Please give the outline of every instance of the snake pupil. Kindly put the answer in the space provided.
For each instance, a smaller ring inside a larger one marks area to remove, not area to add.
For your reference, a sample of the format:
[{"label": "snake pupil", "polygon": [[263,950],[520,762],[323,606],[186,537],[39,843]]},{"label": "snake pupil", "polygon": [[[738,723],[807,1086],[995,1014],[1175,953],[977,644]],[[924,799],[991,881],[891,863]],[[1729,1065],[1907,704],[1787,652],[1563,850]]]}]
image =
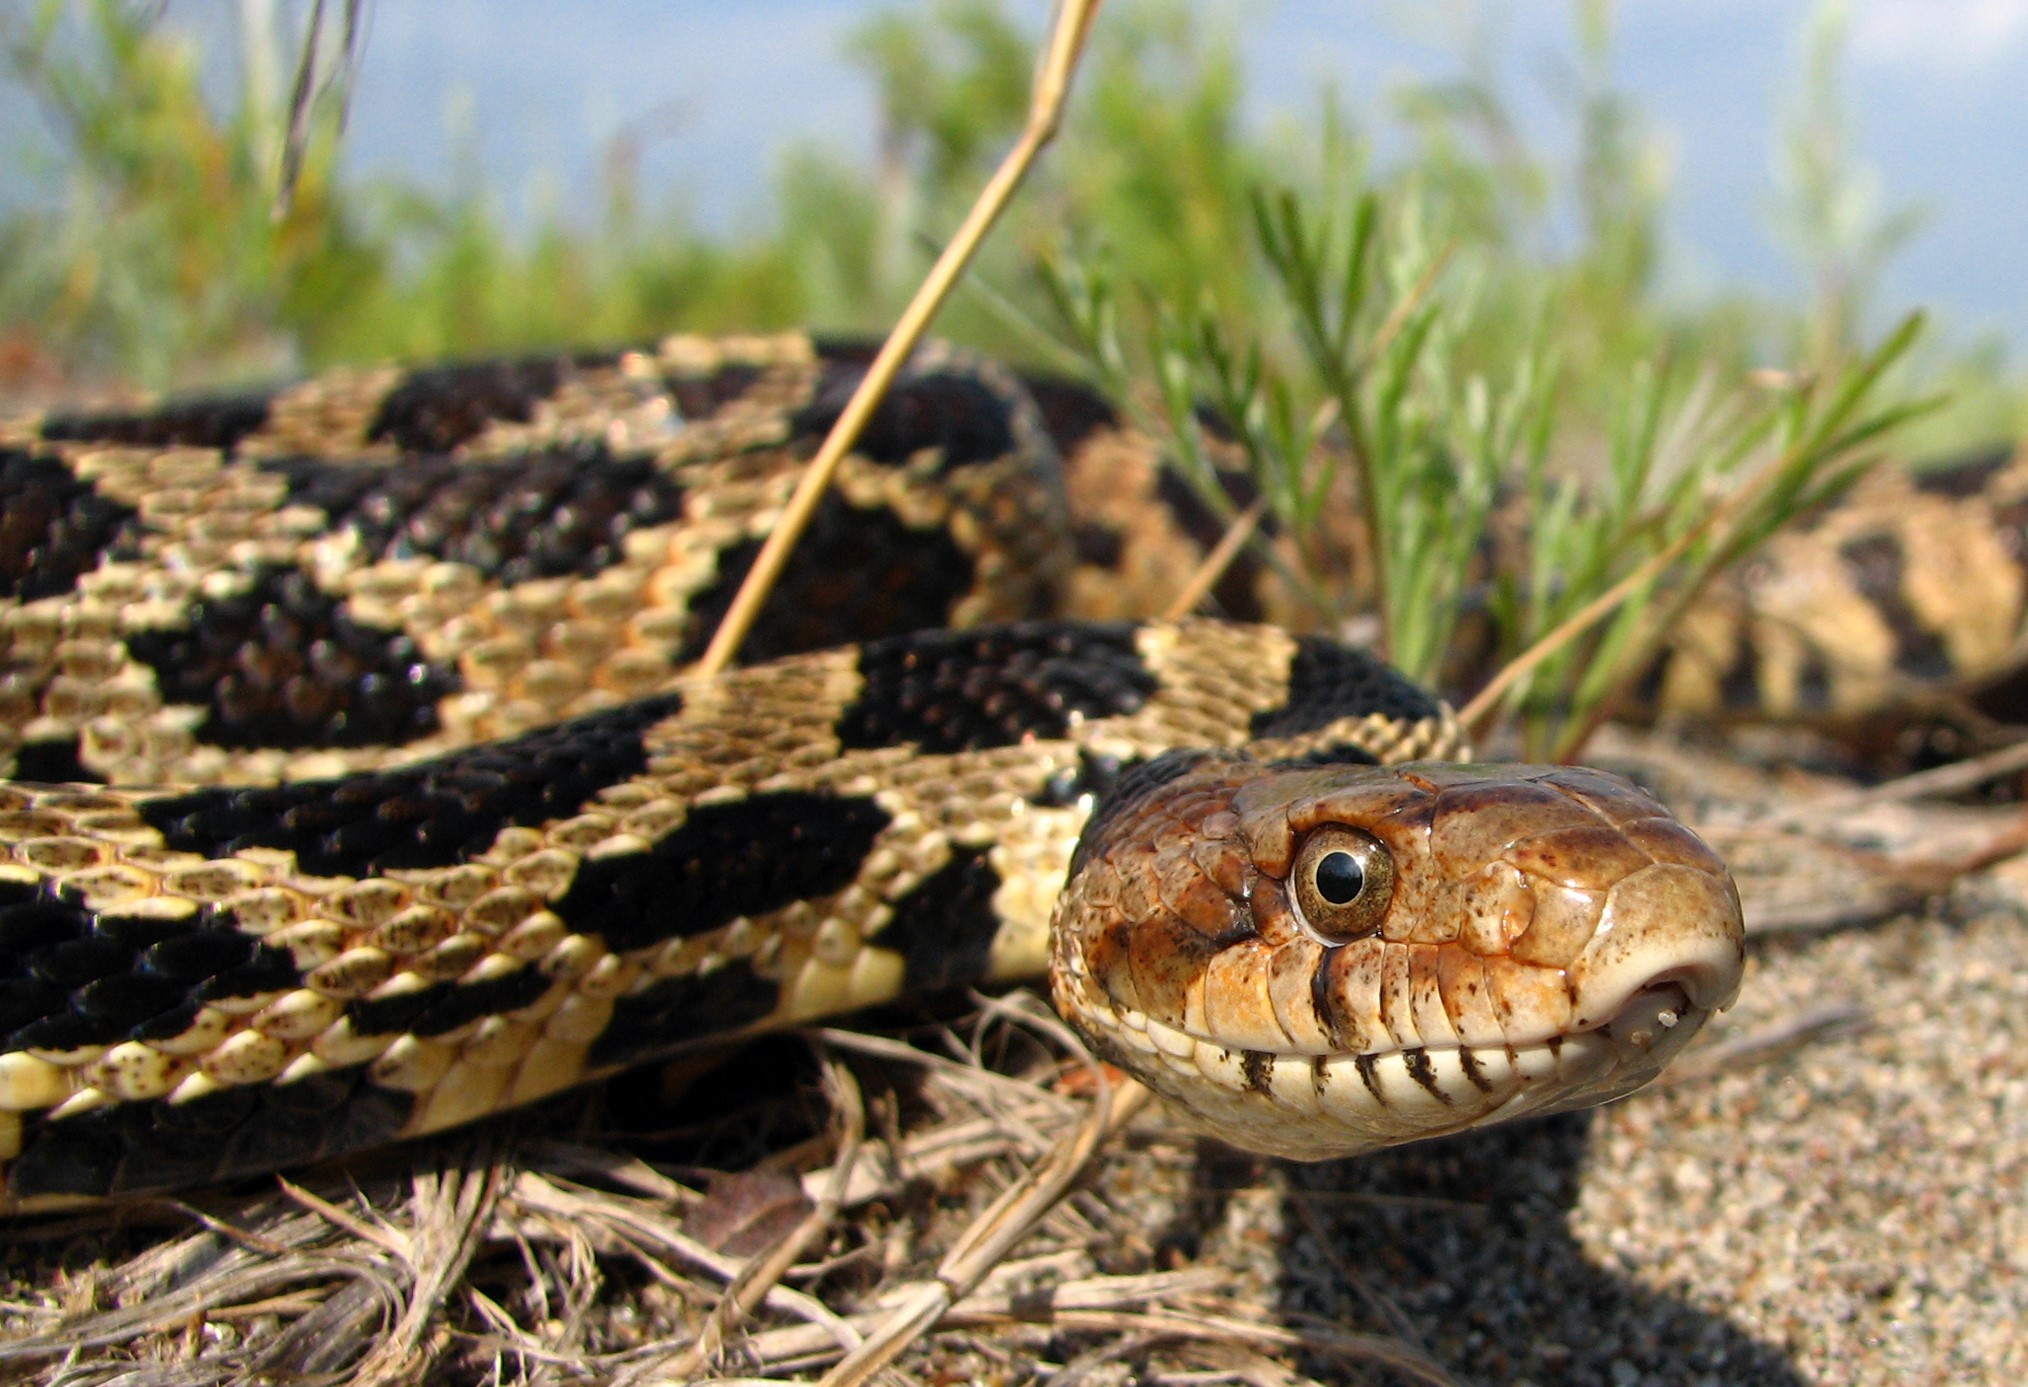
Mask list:
[{"label": "snake pupil", "polygon": [[1356,899],[1364,885],[1365,873],[1355,858],[1349,852],[1335,851],[1327,854],[1318,861],[1315,874],[1317,890],[1323,899],[1335,905],[1345,905]]}]

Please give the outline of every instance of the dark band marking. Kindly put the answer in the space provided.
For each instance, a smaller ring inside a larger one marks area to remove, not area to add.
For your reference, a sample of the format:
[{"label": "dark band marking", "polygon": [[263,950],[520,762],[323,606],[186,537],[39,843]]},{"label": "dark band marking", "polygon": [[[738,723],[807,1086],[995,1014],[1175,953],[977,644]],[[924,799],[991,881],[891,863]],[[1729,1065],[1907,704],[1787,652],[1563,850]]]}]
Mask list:
[{"label": "dark band marking", "polygon": [[2003,444],[1990,449],[1951,460],[1939,466],[1919,466],[1908,474],[1912,484],[1918,492],[1950,499],[1968,499],[1982,493],[1995,477],[2006,469],[2015,457],[2016,449],[2013,444]]},{"label": "dark band marking", "polygon": [[1079,747],[1077,767],[1060,770],[1046,781],[1040,790],[1029,796],[1029,802],[1040,807],[1062,808],[1075,805],[1086,795],[1092,796],[1094,803],[1104,802],[1126,771],[1144,763],[1139,759],[1124,760],[1114,755],[1095,752],[1086,747]]},{"label": "dark band marking", "polygon": [[159,1100],[109,1105],[54,1122],[40,1115],[24,1115],[22,1154],[7,1170],[7,1195],[17,1199],[59,1195],[102,1197],[181,1188],[254,1174],[385,1144],[401,1134],[416,1103],[412,1094],[383,1089],[363,1081],[364,1067],[322,1072],[288,1084],[267,1083],[228,1088],[180,1103]]},{"label": "dark band marking", "polygon": [[1721,707],[1730,710],[1756,710],[1763,702],[1760,674],[1761,663],[1757,646],[1743,631],[1736,639],[1731,661],[1721,675],[1719,685]]},{"label": "dark band marking", "polygon": [[1362,1052],[1353,1056],[1355,1068],[1369,1093],[1377,1103],[1384,1107],[1390,1106],[1382,1092],[1377,1077],[1377,1056]]},{"label": "dark band marking", "polygon": [[236,595],[202,599],[191,605],[188,628],[134,632],[126,638],[130,655],[153,668],[165,701],[208,709],[196,733],[200,741],[220,747],[348,747],[405,742],[433,732],[438,726],[437,702],[461,686],[456,671],[430,663],[409,635],[358,623],[343,611],[343,600],[320,590],[305,572],[266,564],[251,571],[248,587]]},{"label": "dark band marking", "polygon": [[[882,465],[901,466],[925,449],[935,448],[942,454],[935,474],[941,476],[959,468],[1013,455],[1019,447],[1011,423],[1011,402],[976,376],[958,371],[903,372],[876,410],[855,445],[854,452]],[[825,438],[864,377],[864,367],[834,358],[824,362],[814,399],[795,414],[791,421],[798,434],[815,441]]]},{"label": "dark band marking", "polygon": [[0,448],[0,597],[29,601],[71,593],[80,576],[97,568],[110,553],[132,543],[142,529],[135,510],[100,494],[58,460]]},{"label": "dark band marking", "polygon": [[246,963],[220,972],[199,986],[193,994],[200,1001],[218,1001],[248,998],[291,989],[299,985],[302,979],[288,950],[262,945]]},{"label": "dark band marking", "polygon": [[611,1021],[589,1051],[588,1064],[597,1068],[629,1065],[673,1052],[688,1044],[727,1036],[770,1015],[780,1003],[780,985],[756,975],[746,961],[738,960],[707,974],[671,977],[616,1001]]},{"label": "dark band marking", "polygon": [[1832,678],[1830,666],[1824,651],[1811,645],[1805,650],[1796,683],[1796,701],[1798,709],[1808,712],[1828,711],[1832,705]]},{"label": "dark band marking", "polygon": [[1456,1052],[1460,1062],[1460,1066],[1467,1080],[1480,1092],[1490,1094],[1494,1092],[1494,1085],[1486,1076],[1471,1046],[1460,1046]]},{"label": "dark band marking", "polygon": [[1142,707],[1159,682],[1135,649],[1133,627],[1123,624],[1019,623],[959,632],[939,631],[867,643],[860,655],[861,693],[838,721],[841,745],[849,749],[887,747],[909,742],[936,754],[1014,745],[1033,739],[1063,739],[1075,721],[1128,714]]},{"label": "dark band marking", "polygon": [[1418,1048],[1402,1051],[1405,1066],[1410,1077],[1420,1086],[1447,1106],[1452,1105],[1454,1100],[1438,1083],[1433,1064],[1425,1049]]},{"label": "dark band marking", "polygon": [[414,458],[389,468],[367,468],[313,458],[278,459],[261,465],[288,478],[290,503],[324,510],[331,530],[352,530],[369,561],[423,557],[466,564],[497,583],[510,585],[553,576],[591,577],[622,560],[628,534],[681,516],[685,489],[648,456],[616,458],[602,445],[589,444],[493,461],[466,461],[441,455]]},{"label": "dark band marking", "polygon": [[43,421],[41,436],[52,441],[97,442],[149,448],[186,447],[215,448],[229,453],[243,438],[263,428],[268,420],[274,391],[259,391],[181,397],[144,411],[106,411],[51,415]]},{"label": "dark band marking", "polygon": [[104,777],[92,771],[82,763],[80,739],[74,736],[69,738],[25,743],[16,750],[12,778],[21,781],[49,784],[72,782],[104,782]]},{"label": "dark band marking", "polygon": [[240,931],[229,913],[207,910],[190,924],[92,911],[71,894],[10,892],[0,899],[0,1047],[62,1050],[180,1034],[198,1007],[208,1000],[255,995],[295,985],[300,979],[290,956]]},{"label": "dark band marking", "polygon": [[1241,1053],[1241,1066],[1244,1085],[1248,1091],[1264,1096],[1272,1096],[1276,1057],[1272,1053],[1248,1050]]},{"label": "dark band marking", "polygon": [[1110,404],[1101,394],[1078,382],[1055,377],[1023,373],[1020,380],[1036,406],[1044,428],[1062,456],[1068,458],[1091,434],[1117,425],[1117,416]]},{"label": "dark band marking", "polygon": [[555,911],[574,931],[601,936],[613,951],[628,951],[717,929],[738,918],[763,915],[799,901],[833,894],[850,884],[890,816],[872,800],[790,790],[697,807],[682,826],[643,852],[605,856],[585,861]]},{"label": "dark band marking", "polygon": [[702,375],[671,373],[665,377],[664,386],[673,398],[683,419],[693,421],[708,419],[729,403],[747,393],[765,372],[759,366],[739,364],[722,366],[715,371]]},{"label": "dark band marking", "polygon": [[1909,604],[1904,587],[1905,557],[1899,541],[1889,535],[1872,535],[1844,542],[1839,548],[1840,557],[1852,573],[1859,591],[1873,603],[1895,636],[1894,668],[1903,675],[1922,680],[1945,680],[1954,673],[1947,650],[1937,634],[1925,628]]},{"label": "dark band marking", "polygon": [[259,787],[219,787],[172,798],[141,801],[136,808],[172,848],[221,858],[250,845],[293,850],[302,869],[315,875],[364,877],[382,869],[451,866],[486,850],[504,827],[531,826],[574,814],[599,790],[640,773],[646,765],[645,733],[682,707],[681,695],[670,693],[594,713],[509,739],[392,770],[328,780]]},{"label": "dark band marking", "polygon": [[1072,541],[1080,566],[1117,571],[1125,557],[1125,538],[1118,530],[1097,522],[1075,522],[1072,527]]},{"label": "dark band marking", "polygon": [[407,453],[445,453],[476,436],[495,422],[527,423],[533,416],[534,404],[554,393],[571,369],[607,366],[618,359],[613,354],[588,354],[576,357],[534,357],[518,360],[458,364],[413,372],[383,400],[367,432],[368,441],[390,440]]},{"label": "dark band marking", "polygon": [[1253,737],[1289,737],[1315,731],[1345,717],[1375,715],[1410,723],[1439,715],[1438,701],[1370,653],[1317,635],[1300,636],[1288,675],[1288,692],[1281,706],[1254,714],[1249,728]]},{"label": "dark band marking", "polygon": [[989,850],[954,846],[950,861],[894,904],[891,920],[866,942],[902,955],[905,960],[904,989],[915,993],[982,983],[988,975],[991,947],[1002,923],[993,907],[993,898],[1003,882],[988,860]]},{"label": "dark band marking", "polygon": [[1336,993],[1333,987],[1333,965],[1343,952],[1342,944],[1326,946],[1313,971],[1310,983],[1311,1000],[1314,1014],[1322,1026],[1334,1049],[1343,1050],[1347,1048],[1345,1026],[1336,1006]]},{"label": "dark band marking", "polygon": [[1300,756],[1279,759],[1265,763],[1273,769],[1300,769],[1339,765],[1379,765],[1379,758],[1364,748],[1347,743],[1336,743],[1313,749]]},{"label": "dark band marking", "polygon": [[[824,498],[739,654],[740,663],[749,664],[835,645],[856,638],[870,639],[948,625],[954,604],[971,590],[976,572],[972,557],[957,545],[947,526],[912,528],[888,508],[860,509],[833,495]],[[688,663],[701,655],[760,550],[760,540],[730,545],[719,553],[714,581],[695,595],[678,663]]]},{"label": "dark band marking", "polygon": [[411,1034],[426,1038],[446,1034],[474,1020],[531,1005],[547,991],[553,980],[534,966],[525,966],[513,972],[475,983],[442,982],[410,992],[354,1001],[346,1009],[353,1031],[358,1035]]}]

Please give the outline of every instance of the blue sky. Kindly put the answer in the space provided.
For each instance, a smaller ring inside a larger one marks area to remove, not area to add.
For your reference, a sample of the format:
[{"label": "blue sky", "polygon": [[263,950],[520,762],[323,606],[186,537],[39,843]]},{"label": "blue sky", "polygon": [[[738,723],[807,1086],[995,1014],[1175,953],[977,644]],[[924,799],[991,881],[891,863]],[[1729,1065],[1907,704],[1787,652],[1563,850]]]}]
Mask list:
[{"label": "blue sky", "polygon": [[[355,168],[433,179],[452,176],[460,147],[476,153],[482,173],[513,202],[592,205],[602,152],[622,125],[660,111],[666,130],[641,165],[650,194],[674,188],[708,225],[730,231],[765,216],[768,178],[784,145],[815,140],[869,158],[875,123],[870,84],[840,56],[845,35],[877,7],[873,0],[600,0],[374,0],[369,45],[352,116],[347,156]],[[2028,0],[1849,0],[1848,97],[1861,155],[1878,177],[1881,206],[1919,208],[1922,230],[1895,262],[1883,295],[1888,308],[1919,302],[1938,306],[1957,341],[1992,331],[2028,347],[2028,288],[2017,268],[2028,252]],[[1774,293],[1798,291],[1801,280],[1771,228],[1781,97],[1794,89],[1812,0],[1621,0],[1616,10],[1616,74],[1663,138],[1671,169],[1669,279],[1682,289],[1734,284]],[[1571,6],[1551,0],[1254,0],[1243,11],[1208,1],[1201,8],[1242,34],[1254,120],[1310,111],[1320,81],[1334,80],[1355,110],[1378,114],[1403,79],[1456,72],[1472,33],[1485,34],[1531,137],[1552,150],[1567,132],[1554,91],[1570,70]],[[222,0],[176,0],[168,17],[219,41],[239,8]],[[21,107],[0,101],[0,125],[22,116]],[[1042,22],[1044,0],[1014,0]]]}]

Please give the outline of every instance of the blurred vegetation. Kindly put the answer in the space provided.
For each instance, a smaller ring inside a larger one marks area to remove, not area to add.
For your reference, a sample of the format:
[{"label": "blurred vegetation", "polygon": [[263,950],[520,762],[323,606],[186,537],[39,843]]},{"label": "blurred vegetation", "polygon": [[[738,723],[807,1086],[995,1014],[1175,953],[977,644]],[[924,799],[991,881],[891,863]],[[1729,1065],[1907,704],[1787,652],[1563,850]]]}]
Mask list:
[{"label": "blurred vegetation", "polygon": [[[1492,615],[1499,655],[1514,655],[1617,583],[1638,598],[1515,687],[1512,706],[1551,710],[1530,732],[1536,751],[1561,752],[1619,698],[1666,614],[1781,518],[1849,483],[1873,442],[1940,385],[1955,403],[1923,420],[1920,447],[1942,448],[2011,430],[2014,395],[1993,357],[1914,346],[1911,326],[1869,345],[1879,270],[1914,224],[1882,203],[1852,154],[1839,93],[1844,11],[1829,0],[1815,18],[1784,137],[1781,227],[1816,286],[1811,302],[1779,305],[1732,294],[1684,304],[1659,292],[1665,162],[1634,101],[1614,84],[1610,0],[1576,0],[1573,79],[1563,94],[1576,157],[1557,161],[1530,147],[1488,65],[1392,92],[1381,130],[1364,128],[1339,92],[1320,91],[1312,118],[1260,132],[1242,120],[1244,80],[1235,39],[1171,0],[1117,0],[1101,17],[1068,124],[938,329],[1003,355],[1090,378],[1156,434],[1217,505],[1197,404],[1211,402],[1235,435],[1279,521],[1299,534],[1317,521],[1339,467],[1350,468],[1378,563],[1369,595],[1384,646],[1413,673],[1436,676],[1463,618]],[[339,111],[316,110],[287,213],[272,217],[291,49],[274,7],[243,6],[238,91],[214,102],[197,54],[142,6],[41,0],[0,24],[7,66],[46,116],[46,142],[4,152],[52,192],[0,219],[0,374],[46,365],[64,385],[184,385],[303,371],[342,361],[428,358],[798,324],[877,332],[891,319],[1019,126],[1026,108],[1034,39],[1004,0],[924,0],[875,15],[850,44],[881,96],[880,161],[870,170],[801,148],[778,170],[772,226],[730,240],[704,233],[680,201],[647,199],[633,181],[634,135],[615,139],[604,205],[588,218],[542,217],[518,229],[476,175],[443,192],[338,173]],[[1534,546],[1488,578],[1482,530],[1502,489],[1529,497]],[[1713,521],[1716,497],[1744,494]]]}]

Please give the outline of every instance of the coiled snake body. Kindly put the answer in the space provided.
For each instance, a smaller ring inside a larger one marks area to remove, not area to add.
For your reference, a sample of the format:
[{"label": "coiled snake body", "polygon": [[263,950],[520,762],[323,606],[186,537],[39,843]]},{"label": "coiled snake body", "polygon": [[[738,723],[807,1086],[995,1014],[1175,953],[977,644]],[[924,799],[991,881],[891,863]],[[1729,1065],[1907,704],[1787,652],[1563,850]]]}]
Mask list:
[{"label": "coiled snake body", "polygon": [[[1259,624],[1029,620],[1037,611],[1103,608],[1134,569],[1160,570],[1162,534],[1095,535],[1068,512],[1050,420],[1011,376],[950,353],[920,357],[871,428],[755,638],[768,661],[710,680],[682,676],[864,358],[797,340],[672,341],[651,353],[322,379],[290,390],[0,426],[0,732],[16,778],[0,790],[0,1208],[29,1209],[261,1172],[463,1122],[674,1050],[932,989],[1039,975],[1094,1045],[1227,1140],[1298,1157],[1335,1155],[1614,1096],[1650,1078],[1737,988],[1742,952],[1737,896],[1717,859],[1641,790],[1597,771],[1464,765],[1448,710],[1361,650]],[[1147,504],[1152,525],[1187,530],[1190,517]],[[785,655],[835,640],[843,620],[861,644]]]}]

